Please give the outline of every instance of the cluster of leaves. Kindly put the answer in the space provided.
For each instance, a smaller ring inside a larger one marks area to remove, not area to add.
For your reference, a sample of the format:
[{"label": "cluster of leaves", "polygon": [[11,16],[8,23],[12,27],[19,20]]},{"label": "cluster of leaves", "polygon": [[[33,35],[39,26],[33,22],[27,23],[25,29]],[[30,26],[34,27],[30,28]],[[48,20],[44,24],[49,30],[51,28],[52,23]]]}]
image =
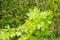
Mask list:
[{"label": "cluster of leaves", "polygon": [[[30,9],[30,12],[29,13],[27,13],[27,15],[29,18],[27,20],[25,20],[26,22],[22,26],[19,26],[18,28],[15,29],[12,29],[12,32],[11,29],[9,29],[9,25],[7,27],[8,27],[8,29],[7,30],[1,32],[1,37],[0,38],[2,37],[3,38],[3,40],[8,40],[11,39],[11,40],[40,40],[42,38],[46,36],[48,36],[51,35],[52,32],[51,32],[51,30],[48,29],[49,24],[51,24],[52,12],[51,11],[44,11],[44,12],[41,12],[35,7],[34,9]],[[12,38],[16,36],[16,38]],[[3,38],[4,35],[4,38]],[[10,30],[10,31],[9,30]],[[13,31],[14,30],[14,31]],[[6,35],[6,36],[5,35]],[[8,38],[9,37],[9,38]]]},{"label": "cluster of leaves", "polygon": [[[52,12],[51,11],[47,11],[41,12],[36,8],[32,9],[34,10],[30,10],[30,13],[26,14],[30,17],[26,20],[26,24],[25,22],[22,26],[25,31],[26,29],[25,33],[27,34],[22,34],[23,36],[22,35],[20,39],[23,40],[21,39],[26,40],[35,40],[42,39],[40,37],[46,36],[47,34],[47,36],[51,34],[51,32],[52,31],[48,30],[48,25],[52,22],[50,21],[52,17]],[[22,28],[21,27],[21,29],[22,29]]]}]

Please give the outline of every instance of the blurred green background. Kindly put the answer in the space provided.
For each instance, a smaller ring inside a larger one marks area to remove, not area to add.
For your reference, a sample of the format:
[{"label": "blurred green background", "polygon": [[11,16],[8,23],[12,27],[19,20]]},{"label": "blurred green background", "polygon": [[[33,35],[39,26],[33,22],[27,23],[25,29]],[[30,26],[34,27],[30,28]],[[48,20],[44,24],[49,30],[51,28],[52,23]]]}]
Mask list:
[{"label": "blurred green background", "polygon": [[[60,0],[0,0],[0,40],[60,40]],[[37,30],[37,28],[38,24],[43,26],[40,28],[39,26]],[[50,24],[46,22],[51,21],[51,23]],[[46,34],[44,36],[44,33],[48,33]],[[53,16],[52,17],[52,18],[49,17]],[[30,31],[29,30],[31,30],[31,34]],[[48,14],[51,13],[53,14]],[[31,16],[31,20],[30,18]],[[51,30],[51,34],[50,32]],[[41,16],[42,15],[44,16]],[[44,27],[45,26],[47,27]],[[33,35],[35,36],[32,36]]]}]

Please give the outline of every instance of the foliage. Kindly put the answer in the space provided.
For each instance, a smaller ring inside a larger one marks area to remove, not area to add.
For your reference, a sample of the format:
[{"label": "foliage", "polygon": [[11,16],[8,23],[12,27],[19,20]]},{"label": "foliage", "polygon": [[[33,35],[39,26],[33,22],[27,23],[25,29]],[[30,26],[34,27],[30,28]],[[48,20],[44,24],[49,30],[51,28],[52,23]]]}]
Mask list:
[{"label": "foliage", "polygon": [[[19,39],[18,40],[38,40],[40,38],[45,36],[48,36],[51,35],[51,30],[48,30],[48,26],[49,26],[49,24],[51,24],[51,21],[50,21],[52,17],[52,12],[51,11],[44,11],[44,12],[41,12],[35,7],[34,9],[30,9],[30,12],[29,13],[27,13],[27,16],[29,17],[26,21],[22,26],[20,26],[15,30],[14,31],[11,31],[11,29],[9,29],[9,27],[8,27],[8,29],[6,30],[1,32],[1,36],[3,38],[4,35],[4,39],[3,40],[8,40],[8,37],[10,37],[11,38],[11,36],[14,37],[15,35],[17,35],[17,37],[19,37]],[[17,30],[17,32],[15,32]],[[7,35],[5,36],[5,35]],[[8,25],[9,26],[9,25]],[[13,29],[12,30],[13,30]],[[10,30],[10,31],[9,31]],[[5,34],[6,33],[6,34]],[[8,34],[8,35],[7,34]],[[6,39],[5,39],[6,38]],[[16,40],[16,39],[15,40]]]},{"label": "foliage", "polygon": [[[59,35],[60,37],[60,30],[59,32],[60,28],[60,0],[0,0],[0,40],[24,40],[26,37],[26,40],[58,40],[58,37],[60,40]],[[53,16],[53,18],[51,17]],[[52,18],[52,21],[51,19]]]}]

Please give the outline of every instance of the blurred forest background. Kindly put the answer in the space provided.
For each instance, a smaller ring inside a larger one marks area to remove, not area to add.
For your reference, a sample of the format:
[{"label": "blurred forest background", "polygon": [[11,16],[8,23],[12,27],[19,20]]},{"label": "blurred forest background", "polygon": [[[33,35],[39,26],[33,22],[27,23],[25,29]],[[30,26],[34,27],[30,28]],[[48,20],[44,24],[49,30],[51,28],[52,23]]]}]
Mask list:
[{"label": "blurred forest background", "polygon": [[60,0],[0,0],[0,40],[60,40]]}]

